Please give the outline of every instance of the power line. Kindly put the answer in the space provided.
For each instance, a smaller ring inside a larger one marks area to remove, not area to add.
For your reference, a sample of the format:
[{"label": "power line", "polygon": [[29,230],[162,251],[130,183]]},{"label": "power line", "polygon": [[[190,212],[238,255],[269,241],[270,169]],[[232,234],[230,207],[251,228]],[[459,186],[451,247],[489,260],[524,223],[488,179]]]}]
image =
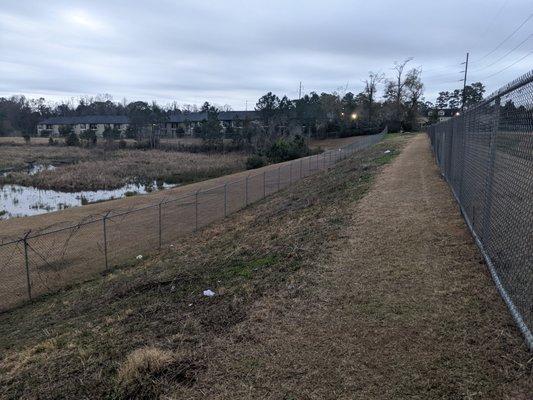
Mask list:
[{"label": "power line", "polygon": [[533,14],[530,14],[515,30],[502,41],[492,50],[476,61],[476,62],[480,62],[481,61],[496,51],[506,42],[518,32],[533,16]]},{"label": "power line", "polygon": [[510,50],[502,56],[490,64],[487,65],[483,67],[479,68],[474,71],[479,71],[484,70],[496,64],[502,60],[514,51],[518,49],[520,47],[532,37],[533,37],[533,34],[529,34],[527,37],[516,46],[512,49]]},{"label": "power line", "polygon": [[423,70],[422,72],[426,78],[433,79],[447,78],[451,78],[454,76],[452,75],[457,75],[461,73],[460,71],[449,72],[447,73],[434,75],[428,74],[430,75],[425,75]]},{"label": "power line", "polygon": [[478,37],[481,38],[485,36],[485,34],[489,32],[489,30],[500,15],[503,10],[507,4],[509,0],[505,0],[502,4],[501,6],[490,21],[489,22],[489,23],[483,32],[483,34]]},{"label": "power line", "polygon": [[484,78],[485,79],[487,79],[497,75],[501,73],[528,57],[532,54],[533,54],[533,51],[531,51],[525,55],[511,64],[502,69],[497,72],[490,75]]},{"label": "power line", "polygon": [[451,65],[446,66],[442,66],[428,69],[423,69],[423,67],[421,67],[423,72],[427,72],[436,71],[440,70],[445,69],[453,68],[458,66],[461,65],[456,63]]}]

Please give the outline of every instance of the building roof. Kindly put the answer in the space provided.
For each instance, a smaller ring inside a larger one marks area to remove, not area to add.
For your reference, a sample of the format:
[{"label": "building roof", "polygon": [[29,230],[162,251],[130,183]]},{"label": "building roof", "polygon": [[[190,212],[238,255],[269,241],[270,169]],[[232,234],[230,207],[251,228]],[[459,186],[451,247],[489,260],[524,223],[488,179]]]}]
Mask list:
[{"label": "building roof", "polygon": [[[250,120],[259,118],[259,113],[255,111],[224,111],[218,113],[218,119],[221,121],[231,121],[237,119],[242,120],[246,119],[250,119]],[[207,120],[207,112],[194,112],[192,113],[188,113],[172,114],[169,118],[169,122],[173,123],[192,122],[199,122]]]},{"label": "building roof", "polygon": [[64,125],[87,124],[128,124],[130,119],[126,116],[120,115],[102,115],[96,116],[92,115],[90,116],[76,116],[54,117],[48,118],[39,122],[39,124]]}]

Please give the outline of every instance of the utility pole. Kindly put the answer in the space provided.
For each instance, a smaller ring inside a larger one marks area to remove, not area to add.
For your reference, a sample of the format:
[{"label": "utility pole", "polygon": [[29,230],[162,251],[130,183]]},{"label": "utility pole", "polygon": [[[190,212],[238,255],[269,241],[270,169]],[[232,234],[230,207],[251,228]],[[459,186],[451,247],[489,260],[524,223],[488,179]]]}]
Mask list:
[{"label": "utility pole", "polygon": [[247,111],[248,104],[248,100],[246,100],[245,111]]},{"label": "utility pole", "polygon": [[465,105],[465,93],[467,78],[468,66],[469,58],[469,54],[467,51],[466,56],[466,60],[464,64],[465,64],[464,77],[463,84],[462,99],[461,114],[463,114]]},{"label": "utility pole", "polygon": [[299,95],[298,99],[300,100],[301,99],[302,89],[302,83],[300,80],[299,87]]}]

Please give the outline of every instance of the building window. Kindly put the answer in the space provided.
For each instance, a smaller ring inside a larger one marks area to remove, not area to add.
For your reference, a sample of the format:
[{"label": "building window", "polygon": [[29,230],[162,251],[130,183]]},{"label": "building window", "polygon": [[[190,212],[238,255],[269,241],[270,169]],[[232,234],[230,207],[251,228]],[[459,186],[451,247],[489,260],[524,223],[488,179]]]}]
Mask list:
[{"label": "building window", "polygon": [[118,129],[121,129],[121,124],[119,123],[115,124],[114,123],[114,127]]},{"label": "building window", "polygon": [[97,128],[97,124],[90,124],[89,129],[94,130],[98,129]]},{"label": "building window", "polygon": [[50,129],[49,130],[53,129],[53,125],[51,124],[46,124],[46,129]]}]

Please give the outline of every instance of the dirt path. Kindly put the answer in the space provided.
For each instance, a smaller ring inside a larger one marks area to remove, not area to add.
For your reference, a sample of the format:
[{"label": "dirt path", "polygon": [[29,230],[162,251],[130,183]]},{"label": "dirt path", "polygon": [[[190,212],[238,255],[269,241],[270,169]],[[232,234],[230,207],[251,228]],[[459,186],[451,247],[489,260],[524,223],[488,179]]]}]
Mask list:
[{"label": "dirt path", "polygon": [[446,185],[440,178],[424,135],[417,135],[394,162],[386,167],[367,196],[351,207],[352,222],[343,243],[325,243],[333,255],[311,272],[303,272],[282,292],[255,305],[252,318],[238,325],[233,333],[219,340],[211,354],[207,371],[191,390],[185,389],[174,398],[365,399],[528,399],[533,390],[530,366],[512,361],[527,353],[521,339],[483,264]]}]

